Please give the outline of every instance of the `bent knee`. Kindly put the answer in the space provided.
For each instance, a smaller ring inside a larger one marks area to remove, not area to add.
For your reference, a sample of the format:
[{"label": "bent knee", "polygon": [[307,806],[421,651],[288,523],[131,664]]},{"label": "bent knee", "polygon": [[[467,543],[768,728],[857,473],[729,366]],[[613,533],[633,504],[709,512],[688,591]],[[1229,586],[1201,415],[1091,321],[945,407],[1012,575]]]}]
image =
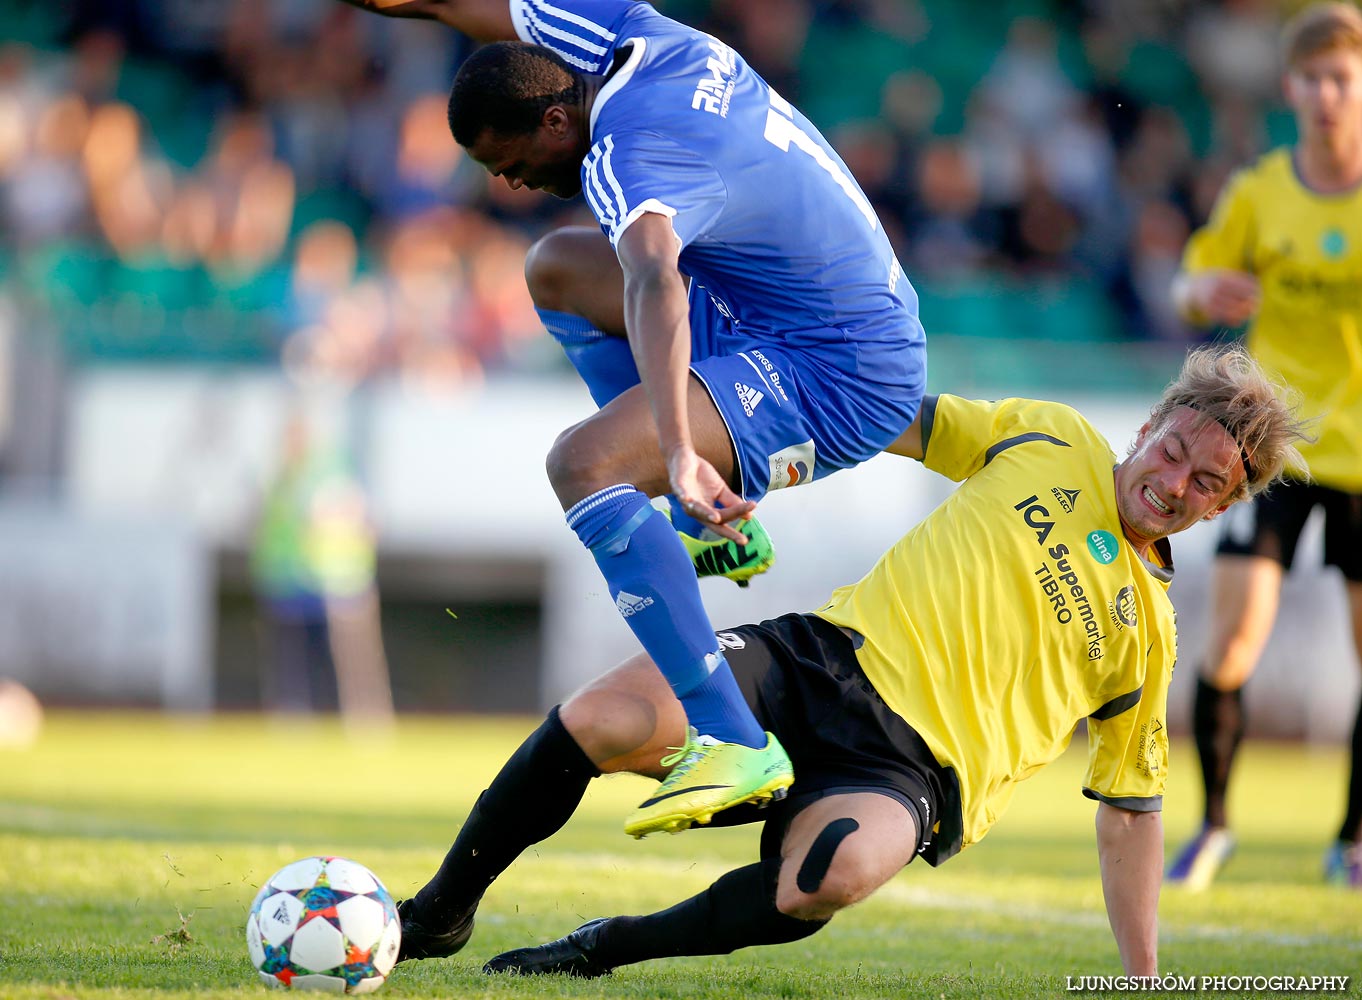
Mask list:
[{"label": "bent knee", "polygon": [[859,827],[854,819],[844,818],[829,823],[815,840],[792,873],[783,870],[777,891],[777,908],[787,915],[806,920],[822,920],[866,897],[881,885],[886,878],[884,861],[873,848],[867,846],[864,841],[847,843],[847,838]]},{"label": "bent knee", "polygon": [[827,920],[837,912],[865,898],[878,887],[879,881],[860,878],[854,873],[842,871],[843,866],[838,865],[826,875],[816,889],[806,891],[793,884],[781,884],[777,891],[776,906],[784,914],[799,919],[812,921]]},{"label": "bent knee", "polygon": [[563,311],[567,305],[566,292],[570,286],[571,276],[556,238],[558,233],[550,233],[532,244],[525,256],[524,274],[528,290],[536,308]]},{"label": "bent knee", "polygon": [[639,465],[632,442],[622,441],[612,436],[612,425],[592,417],[566,429],[557,436],[545,459],[546,474],[558,497],[566,508],[604,488],[621,484],[630,484],[651,496],[658,486]]},{"label": "bent knee", "polygon": [[582,313],[582,304],[575,296],[576,290],[592,287],[593,281],[599,281],[601,269],[617,265],[612,251],[605,256],[601,250],[611,251],[609,245],[599,231],[582,227],[570,227],[551,232],[533,243],[526,254],[524,270],[527,286],[536,307],[547,310]]},{"label": "bent knee", "polygon": [[587,423],[583,422],[567,429],[560,433],[549,450],[545,462],[547,476],[560,500],[567,504],[573,503],[603,487],[619,480],[610,478],[614,471],[614,456],[609,448],[602,445]]}]

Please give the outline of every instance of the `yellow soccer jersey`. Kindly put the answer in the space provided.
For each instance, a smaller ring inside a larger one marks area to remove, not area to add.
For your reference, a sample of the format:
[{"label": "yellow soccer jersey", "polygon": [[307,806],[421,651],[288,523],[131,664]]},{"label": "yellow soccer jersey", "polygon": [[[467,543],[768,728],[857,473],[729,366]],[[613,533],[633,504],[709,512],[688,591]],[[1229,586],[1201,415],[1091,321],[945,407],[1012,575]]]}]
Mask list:
[{"label": "yellow soccer jersey", "polygon": [[[1079,720],[1088,719],[1090,761],[1082,792],[1090,797],[1139,812],[1160,810],[1167,762],[1166,697],[1175,657],[1174,611],[1167,594],[1172,568],[1166,544],[1159,545],[1160,565],[1142,561],[1123,536],[1115,504],[1114,455],[1106,440],[1074,410],[1061,404],[1017,399],[983,403],[944,395],[923,401],[924,465],[963,484],[944,503],[900,540],[859,583],[838,589],[818,615],[863,635],[858,662],[884,701],[920,734],[941,765],[954,770],[960,790],[960,844],[936,844],[934,864],[982,838],[1005,809],[1017,784],[1065,750]],[[954,825],[943,819],[938,837]]]},{"label": "yellow soccer jersey", "polygon": [[1230,268],[1255,274],[1262,287],[1261,309],[1248,330],[1247,347],[1262,365],[1301,393],[1305,415],[1320,418],[1317,441],[1300,445],[1311,475],[1319,484],[1351,493],[1362,493],[1362,187],[1337,195],[1317,194],[1304,186],[1295,172],[1290,149],[1278,149],[1231,177],[1209,222],[1192,236],[1184,253],[1183,268],[1190,273],[1211,268]]}]

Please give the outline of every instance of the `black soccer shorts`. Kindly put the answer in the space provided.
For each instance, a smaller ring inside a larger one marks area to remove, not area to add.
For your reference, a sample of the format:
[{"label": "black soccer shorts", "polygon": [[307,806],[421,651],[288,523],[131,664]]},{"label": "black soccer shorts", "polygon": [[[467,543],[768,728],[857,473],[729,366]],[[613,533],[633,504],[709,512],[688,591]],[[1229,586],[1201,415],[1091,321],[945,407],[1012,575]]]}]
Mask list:
[{"label": "black soccer shorts", "polygon": [[1296,480],[1285,480],[1249,502],[1235,505],[1223,516],[1221,536],[1216,552],[1220,555],[1255,555],[1273,559],[1288,570],[1292,565],[1302,530],[1312,510],[1318,505],[1325,511],[1324,558],[1326,564],[1338,567],[1349,581],[1362,582],[1362,496]]},{"label": "black soccer shorts", "polygon": [[871,791],[897,799],[914,817],[918,833],[917,853],[934,866],[959,851],[961,823],[958,785],[952,770],[940,766],[918,733],[904,719],[887,706],[858,665],[852,638],[842,629],[814,615],[791,614],[717,633],[735,678],[760,724],[779,739],[793,762],[795,780],[789,798],[762,811],[740,807],[716,815],[716,826],[768,819],[762,838],[762,856],[778,856],[780,840],[794,814],[813,802],[836,793]]}]

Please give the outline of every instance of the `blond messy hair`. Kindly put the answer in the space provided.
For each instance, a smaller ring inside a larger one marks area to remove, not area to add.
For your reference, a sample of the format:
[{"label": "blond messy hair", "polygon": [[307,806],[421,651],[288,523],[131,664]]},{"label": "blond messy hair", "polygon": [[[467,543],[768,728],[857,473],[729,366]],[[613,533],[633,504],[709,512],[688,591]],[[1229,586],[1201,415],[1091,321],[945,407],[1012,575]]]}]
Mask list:
[{"label": "blond messy hair", "polygon": [[1260,494],[1282,475],[1284,468],[1304,469],[1304,462],[1294,442],[1312,439],[1285,387],[1275,384],[1240,344],[1202,347],[1189,353],[1177,378],[1167,386],[1150,413],[1151,427],[1160,427],[1178,407],[1189,406],[1224,427],[1240,448],[1248,474],[1228,499],[1232,503]]},{"label": "blond messy hair", "polygon": [[1327,2],[1308,5],[1288,21],[1284,27],[1282,37],[1282,52],[1285,65],[1289,70],[1302,61],[1319,53],[1340,49],[1362,54],[1362,13],[1354,4],[1342,2]]}]

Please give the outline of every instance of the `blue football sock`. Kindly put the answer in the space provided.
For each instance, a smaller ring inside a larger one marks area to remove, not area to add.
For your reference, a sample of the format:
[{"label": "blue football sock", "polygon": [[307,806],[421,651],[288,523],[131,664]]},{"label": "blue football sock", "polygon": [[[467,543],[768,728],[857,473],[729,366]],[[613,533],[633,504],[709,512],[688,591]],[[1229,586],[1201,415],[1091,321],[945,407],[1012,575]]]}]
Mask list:
[{"label": "blue football sock", "polygon": [[627,339],[606,334],[594,328],[588,320],[576,315],[536,307],[536,311],[547,330],[561,345],[568,359],[583,380],[598,407],[602,407],[624,391],[639,383],[641,379]]},{"label": "blue football sock", "polygon": [[[586,385],[595,403],[600,407],[640,381],[635,361],[626,339],[606,334],[594,328],[587,319],[573,314],[535,307],[541,322],[563,349],[566,356]],[[705,525],[687,514],[675,497],[669,496],[668,500],[673,527],[677,531],[698,539],[706,529]]]},{"label": "blue football sock", "polygon": [[681,699],[690,723],[700,733],[709,735],[726,742],[733,742],[759,748],[766,745],[765,734],[745,700],[729,665],[720,652],[720,662],[707,679]]},{"label": "blue football sock", "polygon": [[726,662],[700,598],[699,587],[691,561],[670,525],[641,492],[627,483],[606,488],[579,501],[566,513],[568,523],[595,557],[618,609],[684,706],[689,722],[699,731],[722,741],[764,747],[765,735],[746,704]]},{"label": "blue football sock", "polygon": [[669,511],[672,525],[675,531],[699,539],[707,529],[706,525],[686,513],[680,501],[673,495],[668,495]]}]

